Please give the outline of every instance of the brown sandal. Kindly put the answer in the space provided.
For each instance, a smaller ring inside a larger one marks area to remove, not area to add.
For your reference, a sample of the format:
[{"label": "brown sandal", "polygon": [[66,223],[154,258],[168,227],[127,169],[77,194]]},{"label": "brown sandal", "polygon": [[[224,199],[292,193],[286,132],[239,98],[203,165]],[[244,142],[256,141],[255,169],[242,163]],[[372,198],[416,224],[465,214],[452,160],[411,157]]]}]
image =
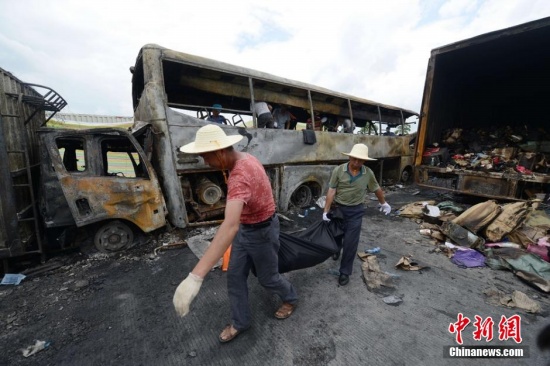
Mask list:
[{"label": "brown sandal", "polygon": [[284,302],[274,315],[276,319],[285,319],[291,316],[295,309],[297,305],[298,304],[292,304]]},{"label": "brown sandal", "polygon": [[242,330],[238,330],[233,327],[232,324],[228,324],[222,331],[219,336],[219,340],[221,343],[225,343],[229,342],[235,338],[240,334],[245,331],[249,329],[249,328],[244,329]]}]

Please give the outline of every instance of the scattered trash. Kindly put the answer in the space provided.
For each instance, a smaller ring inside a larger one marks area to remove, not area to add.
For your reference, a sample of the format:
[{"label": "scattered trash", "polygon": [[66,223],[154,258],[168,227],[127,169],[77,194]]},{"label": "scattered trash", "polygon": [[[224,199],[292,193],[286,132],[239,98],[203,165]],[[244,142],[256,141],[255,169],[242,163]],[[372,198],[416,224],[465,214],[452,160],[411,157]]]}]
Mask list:
[{"label": "scattered trash", "polygon": [[520,244],[518,244],[510,242],[501,242],[499,243],[487,243],[486,242],[485,247],[493,248],[491,247],[506,248],[515,248],[519,249],[522,248]]},{"label": "scattered trash", "polygon": [[286,221],[292,222],[294,221],[286,216],[279,213],[277,213],[277,216],[282,219]]},{"label": "scattered trash", "polygon": [[375,254],[379,253],[381,249],[378,247],[374,247],[376,248],[369,249],[365,248],[365,253],[374,254]]},{"label": "scattered trash", "polygon": [[0,284],[3,285],[19,285],[20,283],[26,276],[22,274],[5,274]]},{"label": "scattered trash", "polygon": [[427,236],[431,236],[432,230],[430,229],[420,229],[420,234]]},{"label": "scattered trash", "polygon": [[509,295],[501,299],[501,303],[509,307],[514,307],[518,308],[523,309],[530,313],[538,313],[541,311],[541,307],[539,303],[534,300],[530,299],[525,293],[515,290],[517,291],[513,291],[512,295]]},{"label": "scattered trash", "polygon": [[529,244],[527,248],[527,251],[536,255],[547,262],[550,262],[549,255],[549,247],[544,245],[535,245]]},{"label": "scattered trash", "polygon": [[[301,218],[304,218],[305,216],[300,214],[296,215]],[[306,210],[306,212],[307,212],[307,211]]]},{"label": "scattered trash", "polygon": [[401,257],[397,264],[396,263],[395,267],[403,270],[413,271],[420,270],[427,267],[425,267],[421,266],[417,263],[413,261],[411,256],[405,256]]},{"label": "scattered trash", "polygon": [[500,290],[494,287],[490,288],[486,288],[483,292],[488,298],[488,302],[493,305],[503,305],[509,307],[514,307],[519,308],[525,310],[530,313],[538,313],[542,310],[540,304],[536,301],[530,298],[524,293],[520,291],[515,291],[511,294],[507,294]]},{"label": "scattered trash", "polygon": [[335,276],[339,276],[340,274],[339,270],[337,269],[331,268],[327,270],[328,273]]},{"label": "scattered trash", "polygon": [[451,259],[453,263],[462,268],[466,268],[485,267],[485,256],[479,252],[473,249],[467,249],[465,250],[461,250],[457,251]]},{"label": "scattered trash", "polygon": [[308,209],[312,211],[316,210],[316,207],[313,206]]},{"label": "scattered trash", "polygon": [[441,225],[441,231],[448,237],[456,243],[461,245],[470,247],[475,248],[483,245],[486,242],[483,238],[476,235],[459,225],[453,222],[446,222]]},{"label": "scattered trash", "polygon": [[303,217],[309,216],[308,215],[309,210],[307,209],[305,209]]},{"label": "scattered trash", "polygon": [[364,253],[365,254],[357,253],[362,261],[361,267],[363,275],[363,279],[369,291],[380,288],[381,286],[390,287],[395,287],[393,283],[393,277],[382,271],[381,270],[375,255]]},{"label": "scattered trash", "polygon": [[400,278],[401,276],[401,275],[385,271],[383,273],[393,278]]},{"label": "scattered trash", "polygon": [[183,242],[171,243],[163,243],[163,245],[159,247],[155,248],[153,252],[155,257],[159,255],[157,254],[161,251],[165,251],[166,250],[179,248],[187,246],[187,244],[184,240]]},{"label": "scattered trash", "polygon": [[35,344],[27,347],[27,348],[21,350],[24,357],[28,357],[35,354],[44,349],[50,346],[50,342],[36,340]]},{"label": "scattered trash", "polygon": [[444,246],[451,249],[462,250],[470,250],[470,248],[455,245],[449,242],[445,242]]},{"label": "scattered trash", "polygon": [[389,295],[391,296],[384,297],[383,300],[386,304],[394,306],[399,306],[402,302],[403,301],[400,297],[393,295]]},{"label": "scattered trash", "polygon": [[318,207],[323,208],[325,207],[326,200],[326,196],[322,196],[317,199],[316,203]]}]

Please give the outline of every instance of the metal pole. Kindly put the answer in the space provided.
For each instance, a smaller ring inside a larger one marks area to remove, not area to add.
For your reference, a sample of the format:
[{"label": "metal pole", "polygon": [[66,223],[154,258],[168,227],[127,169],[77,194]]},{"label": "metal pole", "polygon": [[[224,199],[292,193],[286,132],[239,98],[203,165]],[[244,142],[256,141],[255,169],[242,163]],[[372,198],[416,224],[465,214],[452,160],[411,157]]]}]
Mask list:
[{"label": "metal pole", "polygon": [[312,130],[315,130],[315,118],[313,106],[311,94],[311,92],[308,88],[308,98],[310,106],[310,110],[312,125]]},{"label": "metal pole", "polygon": [[258,124],[257,122],[257,118],[254,105],[255,105],[255,100],[254,93],[253,82],[252,78],[249,77],[249,84],[251,99],[251,107],[253,119],[253,127],[256,128],[257,128]]},{"label": "metal pole", "polygon": [[354,120],[353,113],[350,99],[346,100],[348,101],[348,105],[350,117],[352,124],[353,126]]},{"label": "metal pole", "polygon": [[381,115],[380,107],[381,106],[377,105],[378,114],[379,118],[379,135],[382,135],[382,128],[381,124],[382,120]]}]

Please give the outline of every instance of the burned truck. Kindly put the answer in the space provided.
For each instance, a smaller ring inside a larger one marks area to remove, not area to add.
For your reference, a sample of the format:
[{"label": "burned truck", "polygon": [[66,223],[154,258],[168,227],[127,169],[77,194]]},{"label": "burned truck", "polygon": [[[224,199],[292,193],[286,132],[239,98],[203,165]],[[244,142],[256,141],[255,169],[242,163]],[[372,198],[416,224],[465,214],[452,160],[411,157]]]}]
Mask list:
[{"label": "burned truck", "polygon": [[427,70],[415,157],[415,180],[419,185],[455,193],[507,200],[547,199],[550,188],[550,128],[547,104],[550,98],[550,17],[478,36],[432,50]]},{"label": "burned truck", "polygon": [[34,132],[46,123],[45,111],[49,111],[54,114],[62,109],[66,104],[65,100],[51,88],[23,82],[10,73],[0,68],[0,229],[0,259],[32,253],[43,254],[42,222],[38,206],[38,192],[40,172],[41,155],[39,149],[38,137]]}]

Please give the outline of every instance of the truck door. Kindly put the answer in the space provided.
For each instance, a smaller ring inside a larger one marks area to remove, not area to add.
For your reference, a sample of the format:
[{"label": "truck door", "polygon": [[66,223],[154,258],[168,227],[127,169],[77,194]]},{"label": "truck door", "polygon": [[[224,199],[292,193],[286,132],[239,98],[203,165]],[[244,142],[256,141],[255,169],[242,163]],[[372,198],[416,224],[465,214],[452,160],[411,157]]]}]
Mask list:
[{"label": "truck door", "polygon": [[165,225],[165,204],[157,178],[150,163],[144,157],[144,153],[135,139],[123,130],[102,129],[100,130],[73,131],[60,134],[55,132],[46,139],[52,164],[75,222],[78,227],[105,220],[120,219],[131,222],[145,232],[149,232]]}]

